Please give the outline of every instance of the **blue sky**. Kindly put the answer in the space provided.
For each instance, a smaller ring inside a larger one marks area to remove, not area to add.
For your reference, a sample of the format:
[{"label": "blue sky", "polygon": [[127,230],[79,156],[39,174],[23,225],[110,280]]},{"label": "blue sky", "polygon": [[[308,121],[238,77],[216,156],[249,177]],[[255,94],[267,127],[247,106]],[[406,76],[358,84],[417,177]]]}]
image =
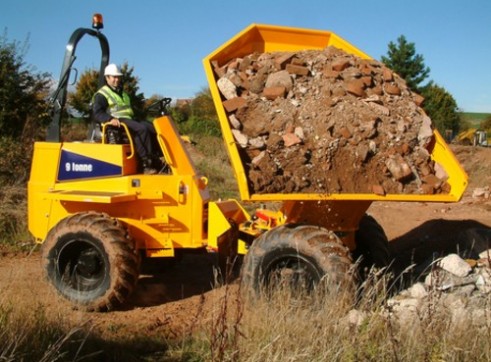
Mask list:
[{"label": "blue sky", "polygon": [[[103,13],[105,26],[103,31],[111,45],[111,61],[120,64],[125,61],[135,68],[134,74],[140,78],[140,89],[148,97],[154,94],[176,98],[191,97],[208,85],[201,60],[229,39],[252,23],[290,26],[332,31],[376,59],[387,53],[387,44],[402,35],[416,46],[416,51],[424,56],[425,63],[431,70],[429,77],[452,94],[460,108],[467,112],[491,112],[491,0],[485,0],[353,0],[349,1],[315,0],[250,0],[246,1],[196,0],[181,1],[147,0],[0,0],[0,26],[5,29],[9,40],[25,41],[29,35],[30,48],[24,60],[41,72],[49,72],[58,80],[67,41],[75,28],[91,26],[92,13]],[[81,72],[89,68],[99,68],[100,52],[97,40],[85,36],[77,49],[77,68]]]}]

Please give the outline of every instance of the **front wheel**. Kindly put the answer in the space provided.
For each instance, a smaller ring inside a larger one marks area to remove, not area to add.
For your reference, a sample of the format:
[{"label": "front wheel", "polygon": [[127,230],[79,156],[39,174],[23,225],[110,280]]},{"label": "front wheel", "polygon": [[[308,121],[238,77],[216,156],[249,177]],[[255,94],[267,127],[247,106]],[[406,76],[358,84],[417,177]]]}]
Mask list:
[{"label": "front wheel", "polygon": [[252,291],[257,295],[263,292],[268,293],[278,288],[287,288],[293,296],[311,292],[321,286],[329,293],[337,293],[353,286],[353,277],[351,271],[352,262],[349,251],[334,233],[323,228],[309,225],[284,225],[268,231],[254,241],[245,257],[242,272],[242,281],[246,289]]},{"label": "front wheel", "polygon": [[101,213],[88,212],[73,215],[61,220],[48,234],[43,247],[43,257],[44,267],[48,279],[60,294],[69,300],[83,306],[88,310],[101,311],[107,311],[112,310],[123,303],[135,287],[138,278],[139,262],[134,243],[121,223]]}]

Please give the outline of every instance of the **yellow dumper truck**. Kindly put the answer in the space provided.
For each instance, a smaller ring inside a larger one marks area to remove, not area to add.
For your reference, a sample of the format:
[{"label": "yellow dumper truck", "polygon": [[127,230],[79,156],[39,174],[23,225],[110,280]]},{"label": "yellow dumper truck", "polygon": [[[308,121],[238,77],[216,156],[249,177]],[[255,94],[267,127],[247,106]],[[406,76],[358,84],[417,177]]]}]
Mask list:
[{"label": "yellow dumper truck", "polygon": [[256,52],[292,51],[324,48],[331,45],[358,56],[368,57],[332,32],[253,24],[222,45],[204,59],[205,70],[218,114],[225,144],[228,151],[243,202],[275,202],[281,205],[278,212],[260,208],[251,216],[240,202],[234,200],[214,201],[210,199],[206,178],[198,173],[171,118],[165,114],[153,121],[168,172],[154,175],[139,174],[132,143],[108,144],[102,136],[102,142],[63,142],[60,136],[60,120],[66,97],[67,83],[75,56],[76,45],[85,34],[99,39],[102,52],[100,75],[109,61],[109,46],[96,16],[93,29],[80,28],[73,33],[66,50],[59,89],[56,93],[56,108],[45,142],[35,142],[28,192],[28,227],[37,243],[42,244],[42,259],[48,280],[63,297],[89,310],[103,311],[112,310],[125,302],[137,283],[141,263],[150,258],[172,258],[187,251],[218,252],[224,259],[245,254],[241,278],[247,289],[255,291],[270,286],[280,278],[287,278],[289,286],[313,289],[323,280],[338,284],[345,280],[352,265],[354,252],[362,250],[365,259],[388,263],[387,239],[380,225],[366,212],[373,201],[457,202],[467,186],[467,177],[440,135],[435,130],[430,150],[431,158],[443,168],[447,175],[448,192],[436,194],[317,193],[253,193],[223,103],[214,69],[232,59]]}]

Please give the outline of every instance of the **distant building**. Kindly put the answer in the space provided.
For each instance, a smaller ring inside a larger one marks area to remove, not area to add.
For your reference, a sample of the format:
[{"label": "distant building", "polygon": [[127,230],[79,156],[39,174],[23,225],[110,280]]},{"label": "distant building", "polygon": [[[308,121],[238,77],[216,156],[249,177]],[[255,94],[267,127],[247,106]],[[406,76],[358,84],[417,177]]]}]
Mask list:
[{"label": "distant building", "polygon": [[181,108],[187,106],[191,104],[193,100],[193,98],[188,98],[186,99],[176,99],[175,106],[177,108]]}]

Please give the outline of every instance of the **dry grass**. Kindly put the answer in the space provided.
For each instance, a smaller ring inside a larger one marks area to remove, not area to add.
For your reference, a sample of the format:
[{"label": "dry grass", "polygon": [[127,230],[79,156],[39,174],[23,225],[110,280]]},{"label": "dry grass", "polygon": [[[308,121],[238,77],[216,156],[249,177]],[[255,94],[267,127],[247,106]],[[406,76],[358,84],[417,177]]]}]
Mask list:
[{"label": "dry grass", "polygon": [[160,361],[232,361],[237,362],[294,361],[491,361],[491,299],[484,300],[486,313],[481,316],[486,322],[477,327],[471,313],[457,316],[439,293],[434,293],[425,307],[402,318],[393,314],[387,306],[386,282],[381,278],[381,283],[369,288],[355,305],[350,295],[340,294],[305,296],[299,300],[283,290],[276,290],[267,298],[253,297],[240,289],[240,282],[218,286],[205,298],[213,298],[212,308],[205,310],[204,301],[188,312],[193,321],[187,333],[169,338],[170,334],[164,331],[160,342],[150,341],[143,334],[110,342],[102,340],[85,325],[75,326],[65,323],[62,316],[56,321],[48,320],[43,307],[34,307],[28,310],[16,308],[6,295],[0,298],[0,361],[34,360],[39,361]]},{"label": "dry grass", "polygon": [[[380,294],[381,289],[379,284],[375,289],[368,290],[357,304],[355,313],[354,307],[347,295],[326,295],[307,298],[309,303],[298,303],[298,299],[292,300],[286,291],[277,291],[269,298],[245,298],[239,288],[222,287],[211,317],[200,322],[200,327],[186,343],[173,345],[167,354],[170,360],[229,361],[243,362],[278,361],[485,361],[491,360],[491,311],[483,317],[487,320],[477,330],[470,314],[456,318],[451,309],[438,294],[433,295],[427,307],[402,319],[392,314],[386,304],[386,294]],[[486,303],[490,311],[491,299]],[[350,316],[359,316],[355,320]]]},{"label": "dry grass", "polygon": [[42,362],[63,361],[79,361],[94,358],[101,353],[97,352],[81,352],[89,334],[82,327],[70,328],[60,319],[55,322],[46,318],[45,310],[41,307],[25,310],[16,309],[13,304],[3,298],[0,302],[0,361],[38,361]]},{"label": "dry grass", "polygon": [[193,140],[196,144],[192,147],[188,147],[192,158],[200,172],[208,178],[209,182],[208,184],[211,198],[214,200],[221,199],[229,199],[231,198],[238,199],[238,187],[233,172],[227,152],[221,138],[210,136],[196,136]]},{"label": "dry grass", "polygon": [[5,185],[0,190],[0,253],[7,251],[17,251],[28,250],[33,247],[32,239],[27,230],[27,219],[26,190],[24,186],[20,185]]}]

